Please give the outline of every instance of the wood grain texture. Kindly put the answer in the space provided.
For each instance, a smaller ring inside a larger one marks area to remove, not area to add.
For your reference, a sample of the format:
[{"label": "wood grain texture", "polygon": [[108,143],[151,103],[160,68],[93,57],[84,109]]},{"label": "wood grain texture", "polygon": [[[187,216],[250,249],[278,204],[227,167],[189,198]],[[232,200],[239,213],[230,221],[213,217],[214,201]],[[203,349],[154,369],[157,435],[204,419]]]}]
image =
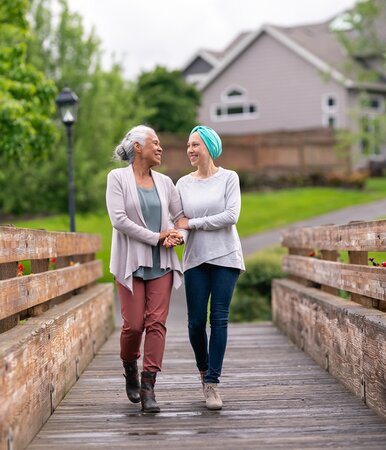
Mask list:
[{"label": "wood grain texture", "polygon": [[386,251],[386,220],[377,220],[379,221],[359,222],[339,226],[331,225],[311,227],[293,228],[286,230],[282,236],[282,245],[287,247],[302,248],[310,248],[322,250],[353,251]]},{"label": "wood grain texture", "polygon": [[46,312],[40,317],[28,319],[26,323],[10,330],[1,336],[0,347],[0,378],[2,382],[0,386],[1,407],[0,412],[0,450],[7,449],[8,436],[13,436],[13,450],[23,449],[32,439],[95,355],[96,351],[106,340],[113,330],[113,291],[112,284],[100,284]]},{"label": "wood grain texture", "polygon": [[213,412],[206,410],[201,387],[186,329],[169,329],[162,373],[157,376],[156,395],[161,407],[160,415],[141,414],[139,405],[131,404],[126,397],[119,354],[119,332],[114,333],[30,445],[27,450],[137,449],[178,450],[206,449],[275,450],[324,449],[328,448],[354,450],[383,450],[386,439],[386,423],[293,344],[270,323],[230,325],[227,350],[219,389],[224,401],[223,411]]},{"label": "wood grain texture", "polygon": [[0,320],[17,313],[40,304],[85,285],[89,284],[101,277],[103,272],[101,260],[90,262],[61,269],[12,278],[0,281]]},{"label": "wood grain texture", "polygon": [[386,268],[382,267],[364,266],[349,264],[345,264],[338,262],[320,260],[316,258],[289,255],[284,257],[282,261],[282,268],[286,273],[300,277],[325,285],[330,286],[350,292],[384,301],[386,300]]},{"label": "wood grain texture", "polygon": [[[337,261],[339,255],[337,251],[333,250],[321,250],[320,255],[321,253],[321,258],[322,260],[333,261]],[[331,294],[338,295],[339,291],[338,289],[327,285],[321,285],[321,289],[323,292],[327,292]]]},{"label": "wood grain texture", "polygon": [[273,315],[275,324],[301,348],[305,350],[319,365],[327,370],[357,396],[361,398],[382,417],[386,420],[386,313],[366,308],[353,302],[346,301],[335,296],[312,288],[307,288],[289,280],[274,280],[272,294]]},{"label": "wood grain texture", "polygon": [[0,226],[0,263],[34,259],[40,259],[72,255],[94,253],[101,249],[101,239],[99,235],[82,233],[58,232],[48,232],[44,230],[39,230],[19,228],[6,226]]}]

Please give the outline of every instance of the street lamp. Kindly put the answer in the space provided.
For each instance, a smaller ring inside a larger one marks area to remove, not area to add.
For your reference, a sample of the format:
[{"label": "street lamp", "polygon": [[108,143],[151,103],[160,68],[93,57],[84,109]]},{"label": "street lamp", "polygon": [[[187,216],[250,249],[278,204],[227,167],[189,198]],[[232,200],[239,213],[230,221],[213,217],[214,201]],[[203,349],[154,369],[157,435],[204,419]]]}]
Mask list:
[{"label": "street lamp", "polygon": [[76,94],[66,87],[59,94],[56,99],[56,103],[58,108],[59,116],[63,124],[65,125],[67,133],[68,153],[68,172],[69,194],[69,205],[70,227],[70,232],[75,232],[75,188],[72,165],[72,125],[77,121],[78,98]]}]

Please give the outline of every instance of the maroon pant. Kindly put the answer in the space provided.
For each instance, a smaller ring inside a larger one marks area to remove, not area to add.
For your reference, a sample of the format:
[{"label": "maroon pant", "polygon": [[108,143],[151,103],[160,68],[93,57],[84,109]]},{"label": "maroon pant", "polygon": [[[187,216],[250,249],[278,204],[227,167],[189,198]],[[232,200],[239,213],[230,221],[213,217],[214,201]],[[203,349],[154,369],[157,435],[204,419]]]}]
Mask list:
[{"label": "maroon pant", "polygon": [[153,372],[160,371],[165,347],[166,323],[169,307],[173,276],[171,271],[169,273],[159,278],[145,281],[140,278],[133,277],[133,293],[120,283],[116,282],[120,301],[123,324],[121,332],[120,343],[121,348],[120,355],[122,361],[132,361],[137,360],[140,356],[140,348],[143,332],[145,331],[143,370]]}]

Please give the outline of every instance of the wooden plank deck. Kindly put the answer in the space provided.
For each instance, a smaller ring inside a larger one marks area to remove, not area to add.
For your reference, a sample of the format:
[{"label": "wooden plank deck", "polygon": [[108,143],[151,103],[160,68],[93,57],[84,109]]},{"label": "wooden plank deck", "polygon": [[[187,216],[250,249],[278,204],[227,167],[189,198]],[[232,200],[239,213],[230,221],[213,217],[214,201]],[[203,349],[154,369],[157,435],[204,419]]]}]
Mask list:
[{"label": "wooden plank deck", "polygon": [[163,370],[157,381],[157,399],[162,409],[161,415],[142,415],[139,406],[129,403],[124,392],[124,383],[118,355],[119,331],[113,334],[28,448],[29,450],[126,449],[227,449],[315,449],[320,448],[386,450],[386,423],[290,342],[271,323],[234,325],[230,327],[228,348],[220,387],[225,406],[221,412],[210,412],[206,410],[186,331],[182,329],[169,330]]}]

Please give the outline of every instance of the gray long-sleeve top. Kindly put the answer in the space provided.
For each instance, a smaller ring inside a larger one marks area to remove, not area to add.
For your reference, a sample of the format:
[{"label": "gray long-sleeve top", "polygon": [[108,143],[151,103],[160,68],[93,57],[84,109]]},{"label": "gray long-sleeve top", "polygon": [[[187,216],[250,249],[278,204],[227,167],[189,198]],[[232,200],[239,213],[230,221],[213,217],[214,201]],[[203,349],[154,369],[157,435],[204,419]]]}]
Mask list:
[{"label": "gray long-sleeve top", "polygon": [[190,230],[186,241],[183,262],[184,271],[204,263],[208,263],[245,270],[240,240],[237,232],[236,225],[240,213],[241,201],[238,173],[220,167],[214,175],[205,179],[198,179],[189,174],[183,177],[178,181],[176,186],[181,198],[184,214],[189,220],[189,226]]}]

